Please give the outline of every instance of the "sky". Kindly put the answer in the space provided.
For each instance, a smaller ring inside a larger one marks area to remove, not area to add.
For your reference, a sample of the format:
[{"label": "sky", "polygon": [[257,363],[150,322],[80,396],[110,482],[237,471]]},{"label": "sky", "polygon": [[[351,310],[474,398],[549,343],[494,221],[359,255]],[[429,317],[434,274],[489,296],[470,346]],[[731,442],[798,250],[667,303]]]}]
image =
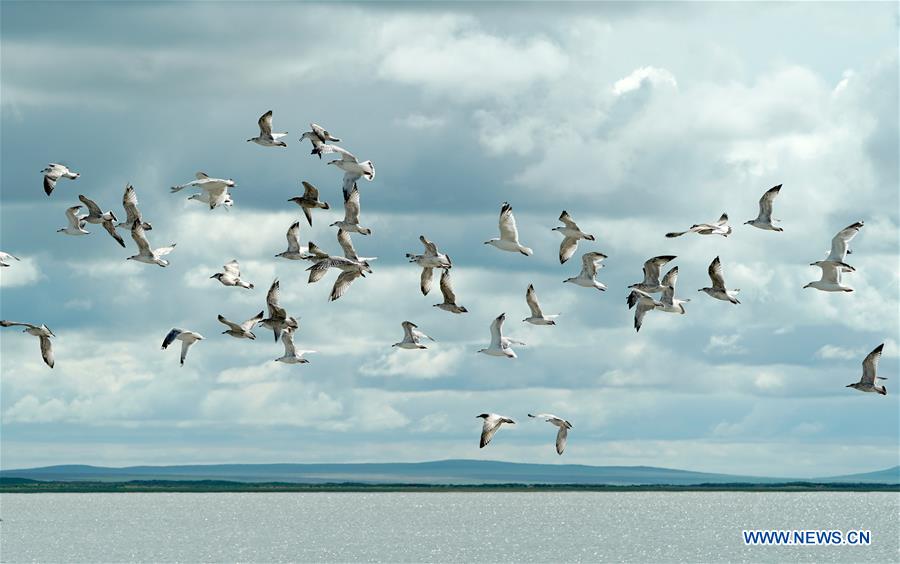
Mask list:
[{"label": "sky", "polygon": [[[2,2],[0,11],[0,248],[23,259],[0,273],[0,318],[47,324],[55,333],[56,368],[42,364],[36,339],[11,328],[0,331],[0,468],[72,463],[111,465],[198,463],[420,461],[451,458],[607,465],[646,465],[755,475],[810,477],[876,470],[897,464],[900,451],[898,177],[898,10],[897,3],[694,3],[506,4],[78,3]],[[308,285],[306,263],[274,259],[301,210],[287,201],[309,180],[333,208],[301,224],[301,239],[338,253],[333,222],[341,218],[341,172],[314,157],[298,138],[311,121],[324,125],[356,156],[375,162],[376,180],[360,183],[363,222],[374,234],[352,237],[360,255],[377,256],[372,273],[335,302],[326,301],[335,275]],[[121,249],[96,225],[80,239],[56,233],[80,193],[117,212],[126,183],[135,185],[153,246],[178,242],[166,269],[125,260],[135,248]],[[262,327],[255,342],[228,338],[215,316],[244,320],[264,308],[266,290],[275,277],[281,280],[282,304],[300,320],[297,347],[318,350],[304,366],[272,362],[284,351]],[[691,299],[685,316],[651,312],[636,335],[625,286],[640,280],[643,260],[661,254],[678,255],[678,295]],[[421,233],[451,256],[457,300],[470,311],[458,317],[434,308],[441,294],[420,295],[418,270],[403,254],[421,251]],[[856,292],[835,294],[806,289],[837,230],[864,219],[848,260],[857,270],[844,279]],[[210,209],[168,189],[199,172],[236,180],[233,210]],[[497,234],[497,214],[503,201],[511,202],[529,258],[482,244]],[[845,388],[860,377],[862,357],[883,341],[887,397]],[[505,311],[507,335],[527,342],[514,361],[475,354],[489,342],[489,323]],[[581,243],[574,259],[559,265],[557,218],[564,208],[595,241]],[[610,288],[603,293],[561,282],[580,271],[580,255],[591,249],[609,255],[598,278]],[[720,255],[729,287],[742,288],[738,307],[696,292],[708,284],[707,264]],[[783,234],[747,227],[763,191],[783,183],[775,208]],[[717,218],[724,211],[731,216],[732,236],[665,238],[663,234]],[[289,131],[287,149],[249,144],[259,116],[271,108],[276,129]],[[172,326],[204,334],[180,368],[177,351],[159,349]],[[573,423],[564,457],[554,453],[555,427],[525,417],[528,412],[554,412]],[[45,196],[39,171],[49,162],[64,162],[82,175]],[[556,327],[530,327],[524,293],[532,282],[546,312],[561,313]],[[395,350],[407,319],[437,340],[424,351]],[[208,277],[236,258],[254,289],[226,288]],[[480,451],[478,441],[483,411],[516,418]]]}]

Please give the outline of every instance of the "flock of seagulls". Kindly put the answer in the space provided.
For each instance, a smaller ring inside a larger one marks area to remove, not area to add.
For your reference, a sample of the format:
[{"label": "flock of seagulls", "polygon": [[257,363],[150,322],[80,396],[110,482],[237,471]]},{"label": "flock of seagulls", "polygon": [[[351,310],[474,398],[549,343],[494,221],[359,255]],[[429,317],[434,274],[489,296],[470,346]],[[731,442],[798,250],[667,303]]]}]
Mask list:
[{"label": "flock of seagulls", "polygon": [[[342,140],[313,122],[299,139],[311,141],[311,155],[333,154],[340,157],[327,163],[342,171],[343,219],[332,222],[342,254],[332,255],[311,241],[302,246],[299,221],[292,222],[286,233],[287,249],[274,257],[309,262],[308,284],[318,283],[332,270],[339,272],[329,295],[329,301],[340,299],[357,279],[367,277],[377,257],[359,257],[350,235],[371,236],[374,230],[361,224],[361,200],[358,180],[373,181],[376,169],[370,160],[362,161],[338,144]],[[121,202],[126,216],[120,223],[113,210],[106,211],[86,195],[77,196],[81,204],[66,208],[67,226],[57,231],[70,236],[88,235],[87,224],[99,225],[123,248],[127,246],[118,229],[128,230],[139,252],[126,260],[166,267],[176,243],[154,249],[146,236],[153,228],[140,211],[135,187],[127,185]],[[634,329],[639,332],[647,314],[654,311],[684,315],[689,299],[676,299],[677,265],[661,276],[662,269],[678,257],[660,254],[643,262],[643,280],[629,286],[625,304],[634,311]],[[219,314],[216,319],[227,328],[221,333],[236,339],[255,340],[254,327],[271,329],[276,343],[281,339],[285,353],[274,361],[289,364],[304,364],[310,361],[303,356],[317,351],[297,349],[294,341],[300,327],[298,319],[279,304],[280,284],[276,278],[266,294],[265,310],[239,323]],[[431,292],[436,268],[441,271],[439,286],[444,301],[433,306],[453,314],[466,314],[468,310],[458,303],[451,283],[452,258],[439,250],[438,245],[421,234],[422,254],[406,253],[407,260],[421,268],[420,291],[425,296]],[[821,279],[803,286],[829,292],[853,292],[841,279],[843,274],[856,272],[846,261],[851,251],[848,245],[864,226],[861,220],[836,233],[827,256],[810,264],[821,268]],[[200,171],[192,181],[170,187],[173,194],[189,188],[196,191],[188,198],[205,204],[211,209],[234,206],[231,190],[237,185],[233,179],[214,178]],[[498,224],[499,236],[484,242],[502,251],[532,256],[535,251],[521,243],[512,206],[506,201],[501,206]],[[563,265],[578,251],[579,242],[596,242],[595,235],[584,232],[566,210],[559,215],[561,225],[552,229],[562,235],[558,257]],[[504,336],[505,313],[498,315],[490,325],[490,344],[476,352],[508,359],[518,358],[513,346],[525,346],[525,342]],[[607,255],[594,249],[581,254],[581,273],[562,282],[603,291],[608,287],[596,278]],[[737,289],[728,289],[719,256],[707,267],[711,286],[697,290],[713,298],[738,306]],[[744,224],[763,230],[783,232],[773,214],[773,204],[783,186],[779,185],[767,190],[760,199],[758,216]],[[884,348],[881,344],[864,359],[862,380],[847,386],[858,390],[886,395],[886,388],[877,384],[876,366]],[[299,206],[309,226],[313,225],[313,210],[331,210],[314,185],[302,180],[303,195],[286,200]],[[24,332],[39,338],[43,361],[52,368],[55,363],[51,340],[55,335],[47,326],[0,320],[1,327],[23,326]],[[263,147],[287,147],[287,132],[273,132],[273,111],[268,111],[258,119],[259,135],[247,140]],[[730,236],[733,232],[725,212],[715,222],[694,224],[688,230],[665,233],[666,238],[676,238],[688,234]],[[555,326],[559,314],[544,314],[533,284],[526,289],[525,299],[530,315],[521,321],[538,326]],[[411,321],[402,321],[403,339],[391,346],[403,350],[422,350],[427,348],[423,341],[436,342]],[[191,347],[205,338],[197,332],[173,327],[163,339],[162,349],[181,341],[180,364],[184,363]],[[253,290],[256,285],[242,278],[239,262],[235,259],[223,265],[222,271],[209,276],[225,286]],[[81,175],[62,164],[51,163],[42,171],[44,192],[50,197],[60,179],[77,180]],[[516,424],[512,418],[493,413],[482,413],[481,449],[489,444],[502,424]],[[558,428],[555,443],[556,453],[563,455],[571,422],[546,412],[527,417],[544,420]],[[0,266],[7,267],[20,258],[0,251]]]}]

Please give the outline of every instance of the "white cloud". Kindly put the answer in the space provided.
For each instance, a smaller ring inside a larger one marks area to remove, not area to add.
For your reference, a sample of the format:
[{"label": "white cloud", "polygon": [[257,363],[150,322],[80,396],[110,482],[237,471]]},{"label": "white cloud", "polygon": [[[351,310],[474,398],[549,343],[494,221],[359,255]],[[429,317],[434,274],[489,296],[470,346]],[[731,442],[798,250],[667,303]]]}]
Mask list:
[{"label": "white cloud", "polygon": [[739,354],[743,354],[747,352],[746,348],[740,344],[742,337],[738,334],[731,334],[727,335],[711,335],[707,345],[704,349],[704,353],[711,354],[730,355]]},{"label": "white cloud", "polygon": [[29,257],[21,258],[19,261],[11,260],[11,266],[0,268],[0,287],[9,288],[26,286],[34,283],[43,278],[37,260]]},{"label": "white cloud", "polygon": [[860,349],[851,349],[835,345],[825,344],[815,354],[818,358],[827,359],[838,359],[845,360],[857,358],[862,358]]},{"label": "white cloud", "polygon": [[456,347],[438,349],[438,345],[431,344],[429,349],[421,350],[408,350],[394,349],[391,353],[383,354],[374,360],[362,365],[359,370],[361,374],[369,376],[399,376],[430,379],[451,374],[455,372],[464,353],[463,349]]},{"label": "white cloud", "polygon": [[659,86],[666,85],[677,89],[677,82],[673,74],[666,69],[649,66],[645,66],[636,69],[626,76],[616,81],[612,87],[612,91],[616,96],[620,96],[629,92],[639,89],[643,83],[648,82],[654,86]]}]

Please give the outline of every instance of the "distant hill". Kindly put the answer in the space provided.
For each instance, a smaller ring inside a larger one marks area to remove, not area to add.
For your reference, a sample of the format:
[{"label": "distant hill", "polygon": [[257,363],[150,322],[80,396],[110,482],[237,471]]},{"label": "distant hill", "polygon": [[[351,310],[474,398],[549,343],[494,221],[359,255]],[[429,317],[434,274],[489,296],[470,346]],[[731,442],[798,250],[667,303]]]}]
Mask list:
[{"label": "distant hill", "polygon": [[[419,463],[303,464],[244,464],[149,466],[114,468],[79,465],[68,465],[0,471],[0,477],[52,481],[203,480],[225,480],[239,482],[276,482],[314,484],[349,482],[365,484],[511,484],[683,485],[739,483],[752,484],[766,484],[797,481],[793,479],[707,473],[645,466],[601,466],[534,464],[469,460],[446,460]],[[900,483],[899,468],[893,468],[873,473],[817,479],[806,481],[831,482]]]}]

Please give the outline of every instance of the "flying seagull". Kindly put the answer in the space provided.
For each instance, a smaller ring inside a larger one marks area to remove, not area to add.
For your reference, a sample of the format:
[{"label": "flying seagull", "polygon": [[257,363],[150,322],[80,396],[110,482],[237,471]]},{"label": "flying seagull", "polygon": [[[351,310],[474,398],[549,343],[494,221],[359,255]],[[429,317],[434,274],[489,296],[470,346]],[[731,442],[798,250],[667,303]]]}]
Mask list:
[{"label": "flying seagull", "polygon": [[330,268],[335,268],[342,271],[334,283],[329,301],[338,300],[358,277],[364,277],[366,272],[372,272],[368,262],[371,258],[362,258],[358,257],[348,233],[339,228],[338,233],[338,239],[344,251],[344,257],[330,255],[317,261],[306,270],[310,272],[308,283],[314,283],[322,279]]},{"label": "flying seagull", "polygon": [[561,455],[563,454],[567,441],[567,431],[572,428],[571,423],[563,419],[552,414],[542,413],[535,415],[528,413],[529,418],[535,418],[542,419],[560,428],[557,434],[555,445],[557,454]]},{"label": "flying seagull", "polygon": [[644,316],[649,311],[663,307],[663,303],[655,299],[649,294],[641,290],[636,289],[632,289],[626,300],[629,309],[635,308],[634,321],[634,327],[637,333],[640,330]]},{"label": "flying seagull", "polygon": [[300,326],[294,317],[287,316],[286,310],[279,305],[280,291],[280,284],[278,279],[275,279],[270,287],[266,299],[269,318],[262,319],[259,324],[273,330],[275,342],[280,338],[283,331],[287,329],[296,329]]},{"label": "flying seagull", "polygon": [[719,235],[726,237],[731,234],[732,228],[727,225],[728,219],[728,215],[724,212],[717,221],[713,223],[696,224],[692,225],[690,229],[680,232],[671,232],[666,234],[666,237],[671,238],[679,237],[687,233],[696,233],[702,235]]},{"label": "flying seagull", "polygon": [[674,296],[678,273],[678,266],[675,266],[666,273],[662,280],[663,291],[660,300],[663,306],[657,306],[656,309],[669,313],[685,314],[684,303],[690,302],[690,299],[676,299]]},{"label": "flying seagull", "polygon": [[779,232],[784,230],[772,223],[781,221],[772,217],[774,199],[778,196],[782,185],[780,184],[765,192],[759,201],[759,212],[757,217],[744,223],[763,230],[769,230]]},{"label": "flying seagull", "polygon": [[426,338],[434,342],[433,338],[418,330],[418,326],[410,321],[404,321],[401,325],[404,331],[404,336],[403,340],[391,346],[406,349],[426,349],[427,347],[419,342],[421,338]]},{"label": "flying seagull", "polygon": [[365,236],[371,234],[371,229],[359,226],[360,202],[360,194],[358,189],[355,185],[351,191],[349,196],[345,199],[344,204],[345,214],[344,219],[333,223],[329,226],[333,227],[336,226],[347,232],[355,232]]},{"label": "flying seagull", "polygon": [[183,366],[189,348],[196,342],[204,339],[202,335],[194,332],[185,330],[178,328],[173,328],[166,336],[162,344],[162,349],[166,349],[176,340],[180,340],[182,344],[181,343],[180,365]]},{"label": "flying seagull", "polygon": [[808,283],[802,288],[812,288],[823,291],[830,292],[852,292],[853,288],[843,285],[841,281],[842,277],[842,272],[852,272],[856,270],[853,267],[845,263],[838,261],[818,261],[810,264],[810,266],[818,266],[821,270],[821,275],[820,280]]},{"label": "flying seagull", "polygon": [[563,283],[572,283],[583,287],[594,288],[604,292],[606,288],[604,284],[596,280],[597,269],[604,267],[600,262],[608,256],[599,252],[588,252],[582,255],[582,269],[578,276],[566,279]]},{"label": "flying seagull", "polygon": [[535,290],[533,284],[530,284],[527,289],[526,294],[526,301],[532,315],[522,321],[537,325],[556,325],[555,318],[557,318],[559,314],[545,315],[542,311],[540,305],[537,299]]},{"label": "flying seagull", "polygon": [[0,267],[9,267],[11,263],[10,262],[10,258],[20,262],[19,258],[11,254],[1,251],[0,252]]},{"label": "flying seagull", "polygon": [[16,322],[5,320],[0,320],[0,326],[5,327],[20,326],[25,327],[24,332],[39,337],[42,357],[46,365],[53,369],[55,361],[50,338],[56,336],[46,325],[42,324],[40,326],[28,323]]},{"label": "flying seagull", "polygon": [[866,356],[862,364],[863,368],[863,374],[859,382],[849,384],[845,387],[850,387],[863,392],[871,392],[883,395],[887,395],[887,391],[885,386],[878,386],[875,380],[886,380],[886,378],[876,376],[877,366],[878,362],[882,354],[884,343],[882,343]]},{"label": "flying seagull", "polygon": [[526,256],[531,256],[533,253],[532,249],[524,246],[519,243],[518,234],[515,218],[513,214],[511,205],[505,201],[502,205],[499,220],[500,238],[493,238],[483,244],[488,244],[505,251],[514,252],[518,252]]},{"label": "flying seagull", "polygon": [[103,212],[97,204],[92,200],[83,195],[79,195],[79,200],[87,207],[89,214],[83,217],[84,222],[94,224],[100,224],[124,249],[126,246],[124,240],[116,231],[114,223],[118,220],[112,211]]},{"label": "flying seagull", "polygon": [[630,285],[628,288],[641,290],[647,293],[656,293],[664,290],[659,280],[660,270],[663,266],[678,257],[671,255],[663,255],[648,259],[643,266],[644,278],[642,282]]},{"label": "flying seagull", "polygon": [[492,413],[482,413],[476,417],[479,418],[483,418],[483,423],[482,432],[480,438],[480,448],[484,448],[491,440],[494,435],[503,423],[515,424],[515,421],[508,417]]},{"label": "flying seagull", "polygon": [[373,180],[375,176],[375,170],[374,165],[371,160],[361,162],[352,154],[348,151],[340,147],[334,146],[330,146],[332,151],[341,155],[341,159],[331,161],[327,164],[334,165],[344,171],[343,184],[343,192],[345,200],[349,199],[358,179],[364,177],[369,181]]},{"label": "flying seagull", "polygon": [[444,269],[440,282],[440,287],[444,302],[433,306],[452,313],[459,314],[469,312],[465,307],[456,304],[456,297],[451,282],[450,273],[450,269]]},{"label": "flying seagull", "polygon": [[202,189],[203,193],[190,196],[189,199],[195,199],[208,204],[211,210],[220,205],[230,206],[231,198],[228,190],[236,185],[232,179],[224,179],[212,178],[203,172],[197,172],[193,181],[171,187],[171,192],[176,193],[187,187],[193,187]]},{"label": "flying seagull", "polygon": [[304,188],[304,192],[303,196],[291,198],[287,201],[293,202],[301,207],[309,225],[312,226],[312,209],[321,209],[326,210],[330,209],[329,204],[319,200],[319,191],[311,184],[305,181],[301,181]]},{"label": "flying seagull", "polygon": [[292,224],[286,233],[286,237],[288,245],[287,250],[274,256],[292,260],[297,260],[308,259],[310,256],[307,248],[301,246],[299,241],[300,229],[300,224],[298,220]]},{"label": "flying seagull", "polygon": [[260,311],[257,315],[239,324],[233,322],[227,319],[223,316],[221,314],[217,316],[218,321],[229,327],[229,329],[221,333],[226,334],[236,338],[244,338],[252,340],[256,338],[255,334],[251,331],[255,325],[264,319],[264,312]]},{"label": "flying seagull", "polygon": [[286,136],[288,132],[272,133],[272,123],[273,111],[269,110],[259,118],[258,123],[260,132],[258,136],[254,138],[247,139],[248,142],[253,142],[259,145],[267,147],[275,147],[273,146],[283,147],[287,146],[285,142],[279,139]]},{"label": "flying seagull", "polygon": [[283,332],[281,336],[285,351],[282,357],[275,359],[276,362],[282,362],[288,364],[298,364],[309,363],[309,360],[303,357],[304,354],[318,352],[313,350],[297,350],[294,343],[294,334],[297,329],[288,327]]},{"label": "flying seagull", "polygon": [[311,154],[318,155],[321,160],[321,154],[334,152],[334,145],[327,145],[327,141],[338,142],[342,140],[333,136],[326,130],[312,122],[310,125],[311,130],[302,134],[300,140],[309,139],[313,147]]},{"label": "flying seagull", "polygon": [[[864,221],[859,221],[844,228],[833,237],[831,245],[831,249],[825,261],[846,263],[846,256],[853,253],[849,247],[850,241],[857,235],[864,224]],[[851,266],[844,264],[842,267],[843,272],[850,272]]]},{"label": "flying seagull", "polygon": [[564,263],[571,258],[577,249],[578,241],[581,239],[595,241],[595,236],[582,232],[576,223],[569,215],[567,211],[563,211],[559,217],[559,221],[563,222],[565,225],[553,228],[553,231],[557,231],[561,233],[564,238],[560,245],[559,256],[560,264]]},{"label": "flying seagull", "polygon": [[708,274],[712,283],[712,287],[707,287],[697,290],[704,292],[712,297],[723,301],[727,301],[733,304],[741,304],[734,294],[741,291],[738,289],[727,290],[725,285],[722,267],[718,255],[711,263],[708,268]]},{"label": "flying seagull", "polygon": [[433,276],[433,268],[449,269],[452,265],[450,258],[446,255],[439,252],[436,244],[427,239],[424,235],[420,235],[419,240],[424,245],[425,253],[418,255],[407,252],[406,256],[411,263],[415,263],[423,268],[420,279],[420,289],[423,295],[427,295],[431,291]]},{"label": "flying seagull", "polygon": [[152,230],[151,224],[143,221],[142,215],[137,206],[138,202],[136,192],[133,185],[127,184],[123,196],[123,207],[126,213],[126,217],[124,221],[116,225],[116,227],[130,230],[135,221],[141,221],[143,229],[146,231]]},{"label": "flying seagull", "polygon": [[240,279],[240,269],[238,260],[234,259],[223,266],[224,272],[214,274],[209,278],[216,279],[223,285],[228,286],[236,286],[248,289],[253,289],[255,285]]},{"label": "flying seagull", "polygon": [[67,208],[65,213],[68,221],[68,227],[56,230],[58,232],[73,236],[78,236],[91,233],[84,229],[86,224],[85,219],[88,215],[81,215],[77,213],[82,208],[81,204]]},{"label": "flying seagull", "polygon": [[491,342],[488,348],[482,349],[477,352],[486,354],[492,356],[511,358],[518,358],[510,345],[515,344],[525,346],[524,342],[507,338],[502,335],[502,326],[505,319],[505,313],[498,316],[491,324],[490,328],[491,332]]},{"label": "flying seagull", "polygon": [[80,173],[76,173],[70,170],[67,166],[61,164],[51,163],[41,172],[44,174],[43,185],[45,193],[50,196],[54,189],[58,180],[61,178],[76,179],[80,176]]},{"label": "flying seagull", "polygon": [[169,261],[160,257],[168,255],[175,247],[177,243],[173,243],[169,246],[155,249],[151,249],[145,234],[141,221],[135,221],[132,226],[131,233],[133,239],[138,247],[139,253],[126,259],[127,260],[134,260],[148,264],[155,264],[162,267],[168,266]]}]

